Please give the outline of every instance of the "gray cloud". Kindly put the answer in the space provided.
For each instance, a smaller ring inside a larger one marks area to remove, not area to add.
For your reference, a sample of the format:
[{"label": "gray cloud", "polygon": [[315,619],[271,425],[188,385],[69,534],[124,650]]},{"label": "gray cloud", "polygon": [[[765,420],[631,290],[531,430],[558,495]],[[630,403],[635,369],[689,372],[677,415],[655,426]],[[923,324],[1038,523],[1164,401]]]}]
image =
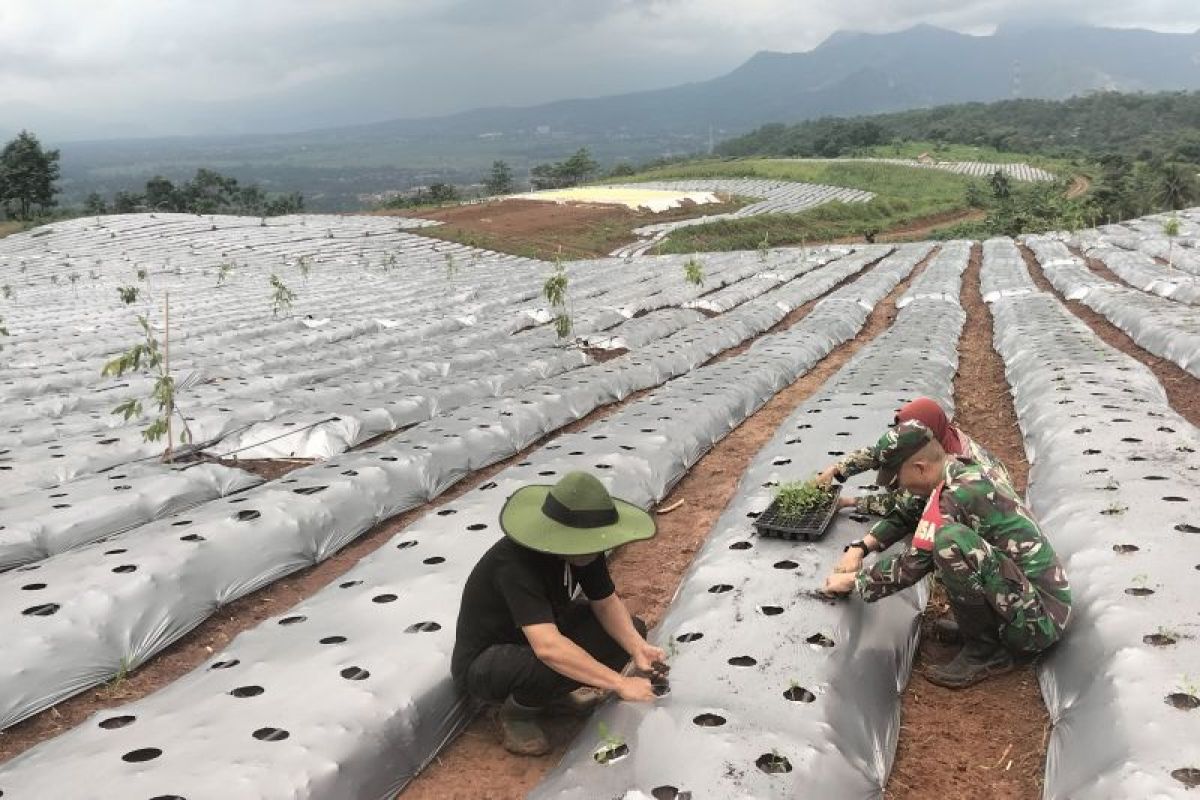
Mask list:
[{"label": "gray cloud", "polygon": [[1200,28],[1200,5],[1193,0],[967,0],[697,0],[238,0],[116,0],[85,4],[67,0],[5,0],[0,11],[0,135],[24,126],[43,131],[50,138],[287,130],[441,113],[482,105],[513,105],[658,87],[713,77],[733,68],[758,50],[797,51],[809,49],[838,29],[889,32],[924,22],[978,34],[1010,21],[1051,20],[1188,32]]}]

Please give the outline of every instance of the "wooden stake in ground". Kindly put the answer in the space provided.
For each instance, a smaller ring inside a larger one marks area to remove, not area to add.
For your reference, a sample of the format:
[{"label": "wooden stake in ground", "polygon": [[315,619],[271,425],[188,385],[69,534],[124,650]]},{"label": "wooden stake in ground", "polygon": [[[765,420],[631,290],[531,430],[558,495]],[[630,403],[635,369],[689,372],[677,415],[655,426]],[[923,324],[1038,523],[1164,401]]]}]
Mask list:
[{"label": "wooden stake in ground", "polygon": [[[170,331],[169,308],[169,290],[164,290],[164,373],[170,381]],[[167,444],[164,459],[169,464],[172,460],[173,436],[172,419],[174,411],[174,386],[168,396],[166,410]]]}]

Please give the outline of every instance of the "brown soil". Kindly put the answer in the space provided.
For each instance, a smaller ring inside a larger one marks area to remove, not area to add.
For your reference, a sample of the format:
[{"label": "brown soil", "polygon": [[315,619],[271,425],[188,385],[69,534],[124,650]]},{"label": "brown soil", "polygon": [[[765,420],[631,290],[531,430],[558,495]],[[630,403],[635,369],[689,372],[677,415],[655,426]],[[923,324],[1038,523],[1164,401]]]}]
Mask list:
[{"label": "brown soil", "polygon": [[[865,345],[891,326],[896,314],[895,301],[922,270],[928,259],[878,305],[857,337],[839,347],[788,388],[784,389],[703,457],[659,506],[667,509],[682,499],[682,506],[658,518],[659,532],[653,540],[630,544],[616,554],[611,563],[613,579],[629,608],[653,626],[661,618],[682,576],[736,489],[737,483],[758,451],[769,441],[780,424]],[[548,755],[534,759],[511,756],[499,746],[491,717],[481,715],[400,796],[405,800],[443,800],[447,798],[523,798],[558,761],[585,721],[553,720],[547,730],[554,747]],[[785,321],[789,325],[798,321],[806,311]]]},{"label": "brown soil", "polygon": [[[1032,278],[1039,289],[1055,297],[1078,318],[1090,327],[1095,334],[1106,343],[1138,361],[1150,369],[1164,388],[1171,408],[1193,425],[1200,426],[1200,381],[1174,363],[1143,350],[1131,338],[1101,315],[1080,302],[1066,300],[1053,286],[1045,275],[1033,252],[1022,246],[1021,251]],[[1099,271],[1093,260],[1089,260],[1089,266]]]},{"label": "brown soil", "polygon": [[638,240],[632,229],[646,225],[734,211],[746,204],[740,201],[703,205],[686,202],[679,208],[660,213],[631,210],[623,206],[588,203],[558,203],[519,199],[507,199],[415,212],[405,215],[442,221],[445,225],[418,230],[419,234],[499,251],[549,260],[558,257],[573,259],[605,256],[620,247]]},{"label": "brown soil", "polygon": [[[877,243],[926,240],[939,229],[963,223],[981,220],[986,217],[986,212],[976,209],[950,211],[916,219],[878,234],[875,239]],[[813,247],[824,244],[860,244],[867,240],[861,235],[854,235],[826,241],[817,241],[810,243]]]},{"label": "brown soil", "polygon": [[217,463],[234,468],[239,468],[259,476],[268,481],[282,477],[299,468],[309,466],[315,463],[315,459],[246,459],[228,458],[226,459],[217,459]]},{"label": "brown soil", "polygon": [[[934,641],[929,631],[934,619],[949,612],[942,593],[936,589],[925,612],[924,631],[912,678],[902,698],[901,726],[896,758],[885,795],[888,800],[1034,800],[1040,796],[1049,721],[1031,664],[963,691],[949,690],[929,683],[920,675],[929,665],[950,661],[957,649]],[[962,302],[968,318],[959,345],[960,363],[955,382],[955,422],[1005,463],[1021,491],[1026,487],[1028,466],[1002,362],[992,345],[992,317],[980,294],[981,247],[976,243],[963,283]]]}]

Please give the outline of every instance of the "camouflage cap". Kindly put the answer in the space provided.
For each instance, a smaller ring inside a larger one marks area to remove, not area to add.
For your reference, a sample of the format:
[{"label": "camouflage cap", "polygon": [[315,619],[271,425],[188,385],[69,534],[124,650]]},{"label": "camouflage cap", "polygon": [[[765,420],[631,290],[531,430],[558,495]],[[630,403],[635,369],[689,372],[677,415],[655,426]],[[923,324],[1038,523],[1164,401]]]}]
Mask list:
[{"label": "camouflage cap", "polygon": [[931,429],[919,421],[911,420],[899,424],[889,429],[871,449],[874,459],[879,466],[877,481],[878,485],[884,488],[889,488],[895,483],[900,468],[907,459],[936,439]]}]

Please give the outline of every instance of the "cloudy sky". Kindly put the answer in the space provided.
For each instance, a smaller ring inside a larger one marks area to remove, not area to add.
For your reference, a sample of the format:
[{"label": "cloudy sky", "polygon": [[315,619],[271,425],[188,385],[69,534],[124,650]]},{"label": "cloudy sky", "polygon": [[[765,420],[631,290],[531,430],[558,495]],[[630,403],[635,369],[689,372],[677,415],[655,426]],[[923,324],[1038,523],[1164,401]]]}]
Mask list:
[{"label": "cloudy sky", "polygon": [[616,93],[706,79],[727,72],[759,50],[796,51],[811,49],[836,30],[894,31],[923,22],[981,35],[1006,22],[1045,20],[1189,32],[1200,28],[1200,2],[1193,0],[843,0],[0,0],[0,136],[27,126],[50,140],[177,134],[291,131],[447,112],[485,105],[521,105],[562,98]]}]

